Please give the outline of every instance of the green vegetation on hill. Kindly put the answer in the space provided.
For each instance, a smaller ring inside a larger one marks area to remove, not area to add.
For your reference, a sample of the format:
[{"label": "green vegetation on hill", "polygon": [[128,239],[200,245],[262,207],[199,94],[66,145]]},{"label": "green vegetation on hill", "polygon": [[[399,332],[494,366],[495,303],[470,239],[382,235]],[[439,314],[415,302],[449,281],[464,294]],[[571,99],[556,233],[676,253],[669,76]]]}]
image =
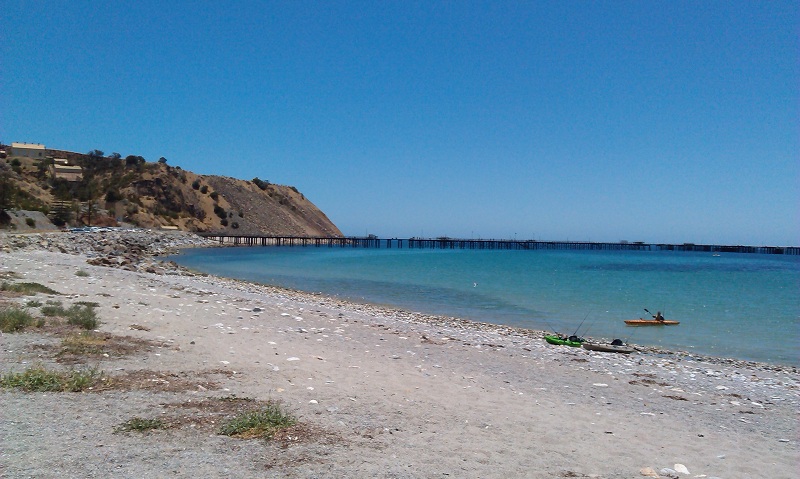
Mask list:
[{"label": "green vegetation on hill", "polygon": [[[8,227],[12,221],[6,210],[25,210],[42,211],[55,226],[117,226],[120,222],[143,227],[173,226],[183,230],[202,232],[227,232],[241,234],[313,236],[341,236],[341,232],[324,214],[293,186],[276,185],[256,178],[250,181],[224,177],[199,175],[168,164],[167,158],[162,157],[156,162],[147,162],[142,156],[113,153],[107,156],[102,151],[92,150],[85,154],[56,150],[47,150],[47,158],[40,160],[21,157],[0,159],[0,227]],[[70,166],[80,166],[80,176],[76,178],[54,173],[56,166],[55,159],[65,159]],[[47,227],[36,222],[25,221],[28,228]]]}]

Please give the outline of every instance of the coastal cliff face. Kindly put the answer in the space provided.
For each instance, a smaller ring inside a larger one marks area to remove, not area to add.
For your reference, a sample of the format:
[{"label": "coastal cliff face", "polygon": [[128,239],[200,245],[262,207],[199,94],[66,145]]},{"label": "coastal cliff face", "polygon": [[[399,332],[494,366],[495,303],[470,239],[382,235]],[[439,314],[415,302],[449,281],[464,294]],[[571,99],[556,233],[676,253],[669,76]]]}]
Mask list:
[{"label": "coastal cliff face", "polygon": [[[171,227],[182,231],[252,235],[274,235],[342,237],[342,233],[321,210],[294,187],[274,184],[255,178],[250,181],[221,176],[201,175],[162,162],[149,163],[140,157],[116,158],[54,150],[47,150],[50,158],[66,158],[69,164],[82,167],[82,178],[76,182],[53,177],[52,168],[44,161],[20,157],[11,165],[12,158],[3,160],[2,179],[5,199],[0,210],[37,210],[45,213],[55,225],[79,226],[83,225],[112,226],[122,223],[146,228]],[[53,227],[38,220],[36,225],[14,222],[18,230]]]}]

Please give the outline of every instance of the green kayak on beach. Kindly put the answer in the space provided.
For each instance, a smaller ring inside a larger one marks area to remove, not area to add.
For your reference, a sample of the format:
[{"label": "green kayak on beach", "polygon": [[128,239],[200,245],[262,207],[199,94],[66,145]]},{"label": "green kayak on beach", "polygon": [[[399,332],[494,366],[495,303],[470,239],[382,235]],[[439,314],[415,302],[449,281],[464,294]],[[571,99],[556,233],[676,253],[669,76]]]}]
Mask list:
[{"label": "green kayak on beach", "polygon": [[575,347],[580,347],[585,340],[574,335],[567,338],[557,335],[545,335],[544,338],[549,344],[560,345],[565,345]]}]

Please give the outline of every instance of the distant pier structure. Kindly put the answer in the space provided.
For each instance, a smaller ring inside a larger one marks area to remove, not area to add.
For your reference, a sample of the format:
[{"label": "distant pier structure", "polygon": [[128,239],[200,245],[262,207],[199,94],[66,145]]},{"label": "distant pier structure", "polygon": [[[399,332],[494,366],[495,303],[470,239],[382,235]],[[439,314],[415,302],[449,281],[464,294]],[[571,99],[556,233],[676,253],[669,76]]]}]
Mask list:
[{"label": "distant pier structure", "polygon": [[236,235],[217,233],[200,233],[200,235],[214,241],[218,241],[220,245],[239,246],[327,247],[421,249],[466,249],[489,250],[588,250],[611,251],[675,251],[721,253],[746,253],[769,254],[800,255],[800,247],[753,246],[733,245],[717,245],[686,243],[682,244],[654,244],[639,242],[587,242],[491,239],[461,239],[445,237],[433,238],[379,238],[371,235],[364,237],[323,237]]}]

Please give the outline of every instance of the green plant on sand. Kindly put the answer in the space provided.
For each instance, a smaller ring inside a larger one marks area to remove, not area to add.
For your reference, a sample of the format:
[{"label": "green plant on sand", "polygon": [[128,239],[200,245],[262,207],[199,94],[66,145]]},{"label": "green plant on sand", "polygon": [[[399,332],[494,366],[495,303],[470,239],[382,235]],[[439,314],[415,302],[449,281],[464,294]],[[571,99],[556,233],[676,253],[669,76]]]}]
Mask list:
[{"label": "green plant on sand", "polygon": [[0,377],[0,387],[19,389],[28,392],[80,392],[91,388],[100,382],[103,378],[103,374],[96,369],[60,371],[47,370],[42,366],[35,366],[21,373],[9,373]]},{"label": "green plant on sand", "polygon": [[278,431],[296,424],[296,419],[283,411],[278,403],[270,402],[267,405],[255,411],[245,412],[238,415],[230,419],[223,424],[219,432],[221,435],[234,436],[244,438],[270,438]]},{"label": "green plant on sand", "polygon": [[0,330],[4,333],[8,333],[20,331],[31,324],[33,322],[33,318],[30,313],[23,309],[15,307],[0,309]]},{"label": "green plant on sand", "polygon": [[160,419],[157,418],[153,419],[149,419],[134,417],[113,428],[115,433],[129,432],[133,431],[142,432],[158,429],[165,429],[168,427],[166,423]]},{"label": "green plant on sand", "polygon": [[49,304],[42,307],[40,311],[44,315],[50,317],[59,316],[67,318],[68,324],[75,325],[87,330],[93,330],[98,328],[100,324],[97,314],[93,308],[96,303],[79,303],[66,308],[59,303],[57,304]]},{"label": "green plant on sand", "polygon": [[21,283],[13,283],[3,282],[0,286],[0,290],[4,291],[20,293],[27,295],[34,295],[38,293],[53,294],[58,295],[59,293],[46,286],[36,283],[25,282]]}]

